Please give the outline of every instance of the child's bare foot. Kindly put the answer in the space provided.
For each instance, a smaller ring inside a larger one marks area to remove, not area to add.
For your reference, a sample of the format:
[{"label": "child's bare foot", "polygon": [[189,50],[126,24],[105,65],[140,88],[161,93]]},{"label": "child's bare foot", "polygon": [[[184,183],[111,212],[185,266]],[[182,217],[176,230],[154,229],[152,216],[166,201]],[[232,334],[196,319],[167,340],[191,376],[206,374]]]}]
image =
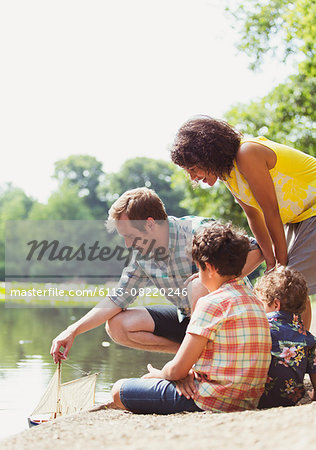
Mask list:
[{"label": "child's bare foot", "polygon": [[94,412],[107,409],[121,409],[115,405],[113,401],[111,401],[105,404],[101,404],[97,405],[88,411],[90,412]]}]

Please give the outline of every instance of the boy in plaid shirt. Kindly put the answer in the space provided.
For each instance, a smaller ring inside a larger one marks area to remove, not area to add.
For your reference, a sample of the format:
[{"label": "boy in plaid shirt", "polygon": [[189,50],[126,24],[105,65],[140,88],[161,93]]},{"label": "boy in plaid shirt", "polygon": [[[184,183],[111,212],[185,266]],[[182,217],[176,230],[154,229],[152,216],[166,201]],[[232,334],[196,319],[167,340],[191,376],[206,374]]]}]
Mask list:
[{"label": "boy in plaid shirt", "polygon": [[165,414],[187,411],[199,411],[208,410],[216,412],[238,411],[256,408],[264,387],[270,362],[271,341],[268,322],[261,302],[256,298],[243,280],[237,280],[245,263],[249,247],[249,239],[229,225],[213,223],[196,233],[193,239],[192,256],[199,269],[200,280],[210,292],[197,301],[184,339],[175,357],[160,370],[148,365],[148,373],[140,379],[123,379],[115,383],[112,390],[114,403],[117,407],[135,412]]}]

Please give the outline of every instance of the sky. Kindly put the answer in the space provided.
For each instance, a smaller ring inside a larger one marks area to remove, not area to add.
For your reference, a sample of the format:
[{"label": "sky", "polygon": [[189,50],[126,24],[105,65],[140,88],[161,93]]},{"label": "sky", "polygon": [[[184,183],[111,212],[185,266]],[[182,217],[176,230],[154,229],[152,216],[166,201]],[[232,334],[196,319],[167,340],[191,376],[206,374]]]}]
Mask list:
[{"label": "sky", "polygon": [[89,154],[100,160],[106,173],[117,171],[126,159],[143,156],[168,160],[168,149],[179,126],[194,114],[208,114],[220,119],[233,103],[254,100],[266,94],[289,75],[291,68],[275,61],[267,61],[260,72],[249,71],[249,58],[237,51],[238,33],[232,29],[232,22],[224,11],[224,2],[217,0],[95,0],[91,1],[73,0],[12,0],[0,3],[0,58],[2,67],[0,73],[0,109],[1,185],[10,181],[36,199],[45,202],[56,186],[53,178],[54,162],[74,154]]}]

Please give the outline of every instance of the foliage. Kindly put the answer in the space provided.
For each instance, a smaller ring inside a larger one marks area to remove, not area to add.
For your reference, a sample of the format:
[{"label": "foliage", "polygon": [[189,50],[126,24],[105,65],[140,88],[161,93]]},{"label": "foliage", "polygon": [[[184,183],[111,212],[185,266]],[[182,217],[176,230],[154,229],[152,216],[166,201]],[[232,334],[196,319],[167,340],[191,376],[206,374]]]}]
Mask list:
[{"label": "foliage", "polygon": [[24,193],[22,189],[16,187],[11,184],[8,184],[0,190],[0,279],[4,280],[5,274],[5,232],[6,222],[12,220],[21,220],[26,219],[35,201]]},{"label": "foliage", "polygon": [[172,186],[176,185],[181,186],[181,190],[185,193],[185,198],[181,201],[180,205],[188,209],[190,214],[197,215],[204,217],[211,217],[215,219],[220,219],[224,221],[229,221],[243,228],[249,232],[249,228],[246,218],[239,205],[235,202],[233,197],[223,183],[219,181],[211,188],[201,184],[195,186],[183,172],[178,172],[173,177]]},{"label": "foliage", "polygon": [[244,104],[235,105],[226,115],[227,120],[243,132],[252,135],[264,134],[271,139],[288,144],[315,156],[315,136],[316,84],[315,36],[316,24],[315,20],[316,10],[316,3],[312,0],[298,0],[294,2],[283,0],[259,1],[247,0],[240,4],[229,2],[229,10],[241,25],[241,40],[238,47],[252,57],[253,62],[252,67],[256,68],[261,64],[265,55],[270,51],[281,54],[284,60],[291,54],[295,56],[297,72],[260,100]]},{"label": "foliage", "polygon": [[312,77],[315,77],[315,27],[316,5],[315,0],[297,0],[294,2],[286,0],[244,0],[243,2],[227,1],[227,9],[237,21],[241,29],[241,39],[238,45],[239,49],[249,55],[252,59],[252,69],[261,64],[265,55],[270,52],[286,60],[288,56],[294,54],[296,59],[299,63],[299,72],[307,74]]},{"label": "foliage", "polygon": [[57,161],[55,164],[55,171],[54,176],[59,182],[60,187],[70,186],[77,188],[77,195],[82,198],[83,198],[86,205],[90,210],[92,217],[99,219],[103,219],[108,208],[108,206],[106,202],[98,197],[98,187],[101,181],[104,179],[105,175],[102,169],[102,163],[94,157],[87,155],[71,155],[66,159]]},{"label": "foliage", "polygon": [[287,82],[279,85],[267,95],[258,101],[253,101],[248,104],[238,104],[232,107],[225,115],[228,122],[237,128],[243,133],[247,135],[256,136],[262,134],[271,139],[294,147],[316,157],[315,141],[316,95],[315,83],[310,79],[302,75],[294,75],[289,78]]},{"label": "foliage", "polygon": [[48,200],[47,204],[35,203],[30,212],[28,218],[32,220],[88,220],[94,218],[93,212],[85,202],[83,198],[79,197],[76,187],[64,184],[59,189],[59,190],[52,194]]},{"label": "foliage", "polygon": [[4,239],[5,222],[9,220],[27,219],[32,220],[78,220],[105,219],[108,206],[125,190],[145,185],[153,189],[160,195],[166,206],[168,213],[178,216],[187,215],[187,210],[178,204],[184,197],[181,187],[171,189],[171,176],[177,169],[170,163],[163,161],[147,158],[137,158],[126,162],[119,173],[105,176],[101,164],[94,158],[87,155],[74,155],[55,163],[55,176],[59,181],[59,188],[51,195],[46,204],[40,203],[30,198],[20,189],[10,185],[0,190],[0,216],[1,220],[0,233],[0,279],[4,279]]},{"label": "foliage", "polygon": [[23,190],[10,184],[8,184],[0,190],[0,212],[1,222],[9,220],[16,220],[28,218],[28,214],[33,205],[35,201],[30,197],[25,194]]},{"label": "foliage", "polygon": [[181,187],[174,184],[171,190],[171,180],[172,176],[177,170],[173,164],[160,160],[150,158],[138,157],[126,161],[118,172],[109,176],[104,185],[99,187],[99,195],[104,196],[112,203],[116,199],[125,191],[139,187],[145,186],[156,191],[164,203],[168,214],[178,216],[182,216],[187,214],[187,210],[183,207],[179,206],[179,203],[184,197]]}]

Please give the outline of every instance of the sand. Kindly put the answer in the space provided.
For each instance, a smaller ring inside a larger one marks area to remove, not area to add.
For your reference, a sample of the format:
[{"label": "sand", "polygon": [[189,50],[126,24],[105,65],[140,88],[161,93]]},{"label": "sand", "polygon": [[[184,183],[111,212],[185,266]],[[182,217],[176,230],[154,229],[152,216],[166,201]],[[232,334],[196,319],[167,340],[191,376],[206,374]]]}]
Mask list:
[{"label": "sand", "polygon": [[243,448],[265,449],[269,448],[288,449],[315,449],[316,435],[316,402],[305,405],[285,408],[275,408],[263,411],[248,411],[235,413],[213,414],[208,412],[198,413],[184,413],[166,416],[150,415],[138,415],[126,412],[114,410],[100,411],[92,413],[83,413],[58,419],[50,423],[36,427],[0,442],[0,449],[38,449],[42,450],[59,449],[98,449],[102,448],[138,450],[189,449],[195,448],[204,449],[239,449]]},{"label": "sand", "polygon": [[[299,406],[283,408],[274,408],[262,411],[257,410],[233,413],[213,414],[209,412],[197,413],[184,413],[165,416],[151,415],[139,415],[117,410],[104,410],[91,413],[87,412],[61,418],[15,435],[0,442],[0,449],[13,450],[56,450],[60,449],[83,450],[106,448],[136,450],[190,450],[194,448],[201,449],[266,449],[270,448],[304,450],[316,448],[316,402],[310,403],[307,394]],[[311,331],[316,335],[316,312],[314,307],[314,318]]]}]

